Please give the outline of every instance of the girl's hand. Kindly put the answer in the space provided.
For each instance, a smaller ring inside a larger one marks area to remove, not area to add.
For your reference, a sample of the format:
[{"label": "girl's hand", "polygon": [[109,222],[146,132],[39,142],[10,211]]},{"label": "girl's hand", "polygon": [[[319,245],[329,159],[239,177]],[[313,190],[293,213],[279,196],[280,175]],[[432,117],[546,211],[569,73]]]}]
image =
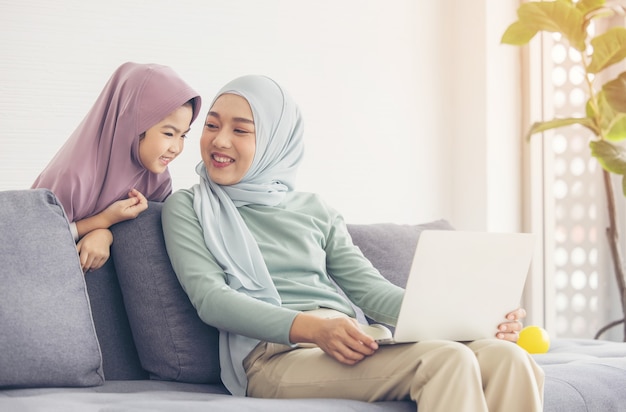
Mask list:
[{"label": "girl's hand", "polygon": [[97,229],[85,235],[76,245],[79,256],[80,262],[83,272],[93,271],[103,266],[110,256],[110,249],[113,239],[112,233],[107,229]]},{"label": "girl's hand", "polygon": [[117,201],[112,204],[102,212],[106,217],[110,226],[119,222],[136,218],[139,214],[148,208],[148,204],[147,200],[142,193],[135,189],[132,189],[128,194],[128,199]]},{"label": "girl's hand", "polygon": [[496,335],[497,338],[513,342],[517,342],[519,335],[519,331],[521,331],[523,327],[522,319],[526,318],[526,312],[524,308],[519,308],[507,314],[506,317],[507,321],[501,323],[498,327],[498,331]]},{"label": "girl's hand", "polygon": [[362,331],[356,320],[346,317],[338,317],[328,319],[302,313],[294,319],[290,333],[290,340],[294,343],[314,343],[330,356],[341,363],[349,365],[353,365],[374,353],[378,346],[374,339]]}]

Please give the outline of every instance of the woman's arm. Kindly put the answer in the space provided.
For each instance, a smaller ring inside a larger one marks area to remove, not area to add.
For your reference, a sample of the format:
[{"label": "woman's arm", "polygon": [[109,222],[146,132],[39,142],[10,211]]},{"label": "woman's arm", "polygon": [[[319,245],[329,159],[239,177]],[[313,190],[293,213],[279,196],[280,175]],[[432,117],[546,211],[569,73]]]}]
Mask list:
[{"label": "woman's arm", "polygon": [[299,312],[273,305],[256,299],[232,289],[227,283],[225,274],[205,244],[202,228],[193,207],[193,193],[187,190],[181,190],[171,195],[165,202],[162,213],[162,221],[166,247],[174,270],[183,288],[203,321],[219,329],[262,340],[286,344],[290,344],[289,333],[293,320]]},{"label": "woman's arm", "polygon": [[404,290],[388,281],[380,273],[353,243],[342,216],[335,212],[332,208],[328,208],[331,221],[330,231],[327,236],[327,241],[325,249],[327,256],[327,268],[329,273],[354,304],[361,308],[367,316],[377,321],[393,325],[396,323],[402,300],[404,294]]}]

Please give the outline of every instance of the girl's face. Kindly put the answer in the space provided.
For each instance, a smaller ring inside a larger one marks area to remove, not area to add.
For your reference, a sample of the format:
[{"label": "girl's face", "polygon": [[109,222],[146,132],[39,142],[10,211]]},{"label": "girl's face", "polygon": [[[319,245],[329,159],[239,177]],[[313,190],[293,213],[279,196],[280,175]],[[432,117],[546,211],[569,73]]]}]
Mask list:
[{"label": "girl's face", "polygon": [[255,126],[251,109],[247,100],[239,95],[231,94],[223,94],[215,102],[208,114],[200,141],[203,162],[212,181],[222,185],[232,185],[241,181],[253,163],[256,146],[256,139]]},{"label": "girl's face", "polygon": [[190,104],[185,104],[172,112],[161,121],[150,128],[144,133],[139,142],[139,157],[144,168],[156,174],[163,173],[167,168],[168,164],[178,156],[182,152],[184,145],[184,140],[189,129],[192,117],[192,108]]}]

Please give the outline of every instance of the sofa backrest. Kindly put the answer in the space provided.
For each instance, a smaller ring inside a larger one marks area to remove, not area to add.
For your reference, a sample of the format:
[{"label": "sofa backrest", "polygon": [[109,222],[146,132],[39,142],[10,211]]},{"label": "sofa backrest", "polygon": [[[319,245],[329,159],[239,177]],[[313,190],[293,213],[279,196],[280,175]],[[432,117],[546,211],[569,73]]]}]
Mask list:
[{"label": "sofa backrest", "polygon": [[104,375],[106,380],[133,380],[144,379],[148,377],[148,373],[142,368],[134,342],[115,269],[112,257],[101,269],[84,274],[92,311],[92,315],[102,354]]},{"label": "sofa backrest", "polygon": [[[85,274],[95,324],[102,351],[105,379],[142,379],[148,376],[153,378],[208,383],[219,381],[219,372],[217,350],[217,331],[200,320],[177,281],[168,259],[163,240],[160,216],[162,203],[150,202],[149,208],[136,219],[118,224],[111,228],[114,236],[111,260],[100,270]],[[377,224],[348,225],[353,241],[381,273],[397,285],[404,287],[419,234],[426,229],[453,229],[446,220],[438,220],[421,225]]]}]

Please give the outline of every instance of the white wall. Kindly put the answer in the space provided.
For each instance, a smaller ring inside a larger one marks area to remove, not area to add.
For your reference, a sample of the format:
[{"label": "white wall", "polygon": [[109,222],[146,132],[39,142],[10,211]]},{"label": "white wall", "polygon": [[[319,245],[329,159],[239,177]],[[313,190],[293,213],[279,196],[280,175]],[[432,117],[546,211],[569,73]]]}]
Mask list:
[{"label": "white wall", "polygon": [[[514,18],[514,0],[444,1],[386,0],[262,0],[177,0],[110,0],[98,3],[81,0],[0,0],[0,190],[27,188],[85,114],[113,70],[124,61],[153,62],[170,65],[203,95],[206,105],[220,86],[241,73],[265,73],[285,85],[299,103],[305,116],[307,147],[306,160],[300,172],[298,189],[319,192],[352,222],[377,222],[415,223],[442,217],[450,219],[458,228],[504,230],[519,226],[520,193],[517,109],[517,92],[509,82],[518,80],[511,71],[518,56],[498,45],[502,29]],[[192,169],[200,158],[197,145],[202,123],[196,122],[184,152],[171,166],[175,188],[189,187],[198,181]],[[492,79],[500,79],[493,88]]]},{"label": "white wall", "polygon": [[452,215],[467,228],[475,230],[506,231],[520,230],[522,222],[522,195],[519,177],[522,169],[522,143],[519,131],[527,127],[521,124],[521,92],[520,53],[519,48],[500,44],[501,37],[509,24],[516,20],[517,1],[473,0],[456,2],[452,15],[453,28],[451,43],[455,52],[451,58],[453,70],[450,74],[452,87],[453,105],[452,111],[456,116],[454,124],[453,157],[455,166],[452,177],[453,189]]}]

